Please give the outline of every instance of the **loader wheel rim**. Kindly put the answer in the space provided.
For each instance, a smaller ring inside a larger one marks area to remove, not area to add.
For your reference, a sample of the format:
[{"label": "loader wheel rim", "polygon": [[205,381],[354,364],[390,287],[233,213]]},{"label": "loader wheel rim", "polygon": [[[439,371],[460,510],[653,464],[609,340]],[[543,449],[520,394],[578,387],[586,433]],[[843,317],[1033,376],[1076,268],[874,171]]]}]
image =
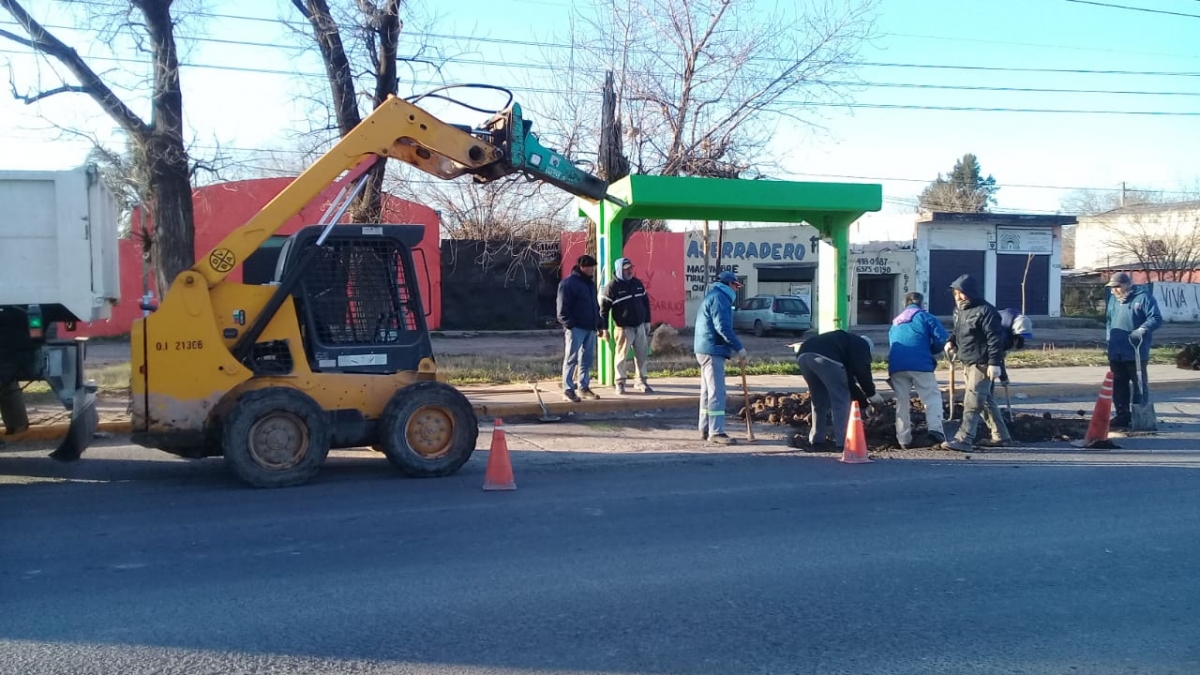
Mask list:
[{"label": "loader wheel rim", "polygon": [[258,420],[252,425],[249,435],[249,446],[250,454],[255,463],[268,470],[285,470],[293,467],[303,460],[309,450],[310,438],[307,426],[301,418],[290,412],[284,411],[274,411]]},{"label": "loader wheel rim", "polygon": [[405,428],[406,440],[413,451],[424,459],[439,459],[451,453],[454,435],[454,422],[450,411],[440,406],[428,405],[419,408],[410,416]]}]

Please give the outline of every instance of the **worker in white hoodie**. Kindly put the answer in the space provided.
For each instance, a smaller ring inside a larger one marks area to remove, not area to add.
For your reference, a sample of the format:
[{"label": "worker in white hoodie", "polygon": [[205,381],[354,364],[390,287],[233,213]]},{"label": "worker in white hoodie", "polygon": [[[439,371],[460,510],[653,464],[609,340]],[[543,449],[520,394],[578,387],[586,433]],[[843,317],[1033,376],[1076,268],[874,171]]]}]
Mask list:
[{"label": "worker in white hoodie", "polygon": [[634,353],[638,380],[638,389],[643,392],[652,392],[647,382],[647,364],[650,335],[651,309],[648,295],[642,281],[635,276],[633,262],[627,258],[620,258],[615,262],[613,279],[605,286],[601,294],[600,303],[602,325],[607,326],[611,317],[614,325],[616,385],[616,393],[623,396],[626,392],[626,383],[628,375],[627,354],[631,345]]}]

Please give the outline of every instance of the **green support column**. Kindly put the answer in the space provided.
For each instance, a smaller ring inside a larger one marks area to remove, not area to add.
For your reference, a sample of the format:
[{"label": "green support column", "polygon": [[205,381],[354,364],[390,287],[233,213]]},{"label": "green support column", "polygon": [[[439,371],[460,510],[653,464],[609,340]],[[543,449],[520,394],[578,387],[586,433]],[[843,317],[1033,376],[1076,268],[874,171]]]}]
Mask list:
[{"label": "green support column", "polygon": [[820,227],[821,240],[819,246],[818,271],[818,315],[817,332],[822,333],[839,329],[844,330],[848,328],[849,307],[850,297],[848,282],[849,272],[848,268],[849,252],[848,233],[850,222],[837,222],[827,217]]},{"label": "green support column", "polygon": [[[597,251],[598,269],[596,277],[598,291],[602,291],[604,287],[612,278],[615,261],[623,255],[623,219],[617,220],[619,213],[616,207],[606,202],[600,202],[597,206]],[[613,386],[615,381],[615,360],[611,339],[598,340],[597,353],[598,382],[604,386]],[[606,328],[611,330],[611,324]]]},{"label": "green support column", "polygon": [[[597,225],[598,286],[603,287],[613,276],[612,266],[623,254],[625,219],[700,220],[750,222],[811,223],[820,230],[818,331],[847,328],[849,313],[848,227],[865,212],[879,210],[882,205],[882,187],[873,184],[820,183],[631,175],[610,185],[609,194],[620,199],[623,205],[577,198],[578,211]],[[602,341],[598,348],[598,384],[611,386],[615,380],[613,349],[608,341]]]}]

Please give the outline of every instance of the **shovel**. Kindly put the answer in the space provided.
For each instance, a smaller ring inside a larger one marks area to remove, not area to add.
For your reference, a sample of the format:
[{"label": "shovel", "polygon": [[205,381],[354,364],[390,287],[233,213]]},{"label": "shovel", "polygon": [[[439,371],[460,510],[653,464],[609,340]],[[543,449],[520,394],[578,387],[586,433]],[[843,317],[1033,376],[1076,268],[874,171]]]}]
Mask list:
[{"label": "shovel", "polygon": [[1131,431],[1157,431],[1155,410],[1146,385],[1143,362],[1140,356],[1141,338],[1135,341],[1131,336],[1130,341],[1135,349],[1135,357],[1137,372],[1137,394],[1135,398],[1140,400],[1131,404]]},{"label": "shovel", "polygon": [[561,417],[550,414],[543,401],[538,387],[536,382],[532,382],[531,385],[536,395],[543,414],[538,420],[539,422],[546,423],[551,423],[560,421]]},{"label": "shovel", "polygon": [[950,421],[954,419],[955,389],[955,366],[951,357],[947,354],[947,363],[949,370],[949,388],[948,386],[949,399],[948,412],[944,421]]},{"label": "shovel", "polygon": [[1004,374],[1004,378],[1000,380],[1003,386],[1006,399],[1005,422],[1010,425],[1013,423],[1013,417],[1011,405],[1011,398],[1009,388],[1009,384],[1006,371]]},{"label": "shovel", "polygon": [[747,442],[751,444],[755,443],[755,438],[752,426],[752,412],[750,406],[748,386],[746,374],[746,365],[744,359],[741,363],[741,377],[744,395],[744,403],[747,438]]}]

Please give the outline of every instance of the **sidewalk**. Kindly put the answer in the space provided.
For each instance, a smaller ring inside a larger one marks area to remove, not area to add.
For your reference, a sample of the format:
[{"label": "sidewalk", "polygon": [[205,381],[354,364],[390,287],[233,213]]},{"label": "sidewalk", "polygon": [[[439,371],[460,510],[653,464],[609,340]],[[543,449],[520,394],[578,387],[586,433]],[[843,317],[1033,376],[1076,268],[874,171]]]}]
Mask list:
[{"label": "sidewalk", "polygon": [[[651,381],[652,394],[630,393],[620,398],[609,388],[593,386],[601,401],[563,402],[558,382],[552,381],[539,383],[544,402],[552,414],[583,413],[607,413],[679,408],[698,408],[699,379],[674,377]],[[1010,393],[1016,400],[1065,398],[1094,402],[1108,370],[1107,366],[1078,367],[1010,369]],[[531,387],[515,385],[462,387],[463,391],[474,404],[480,418],[513,416],[542,415],[541,409]],[[1200,395],[1200,371],[1185,371],[1169,365],[1151,365],[1146,369],[1152,392],[1176,392],[1194,389]],[[751,393],[807,391],[803,378],[797,375],[747,375],[747,385]],[[727,370],[728,410],[741,408],[742,397],[741,379],[736,368]],[[876,373],[875,382],[880,393],[886,398],[894,397],[883,373]],[[943,389],[948,385],[948,372],[942,370],[936,374]]]},{"label": "sidewalk", "polygon": [[[643,394],[633,391],[620,398],[610,388],[593,386],[600,399],[574,403],[562,400],[559,383],[552,381],[538,383],[542,398],[550,414],[564,416],[570,414],[605,414],[674,409],[697,409],[699,402],[699,378],[674,377],[651,381],[653,393]],[[1088,402],[1095,400],[1108,368],[1104,366],[1084,367],[1010,369],[1010,392],[1014,400],[1037,399],[1063,399]],[[487,423],[496,418],[516,418],[543,415],[531,385],[467,385],[460,389],[473,404],[481,421]],[[26,433],[2,438],[7,441],[55,440],[65,435],[69,418],[65,411],[47,407],[29,411],[36,427]],[[1200,371],[1185,371],[1169,365],[1150,365],[1147,372],[1152,392],[1194,391],[1200,396]],[[100,431],[117,434],[130,432],[126,399],[101,399],[99,403],[101,418]],[[791,375],[747,376],[748,387],[752,393],[783,392],[801,392],[806,390],[803,378]],[[742,405],[743,396],[739,372],[734,368],[727,372],[728,410],[737,411]],[[886,399],[894,396],[882,373],[877,373],[875,379],[878,390]],[[947,384],[947,372],[941,369],[936,375],[944,389]]]}]

